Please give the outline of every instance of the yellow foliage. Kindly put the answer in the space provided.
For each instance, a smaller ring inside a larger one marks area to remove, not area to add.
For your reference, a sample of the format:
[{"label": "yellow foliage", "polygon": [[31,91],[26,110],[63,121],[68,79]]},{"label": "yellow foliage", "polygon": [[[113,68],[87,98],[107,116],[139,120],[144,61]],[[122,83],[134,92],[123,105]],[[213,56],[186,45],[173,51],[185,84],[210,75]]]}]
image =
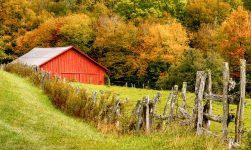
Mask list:
[{"label": "yellow foliage", "polygon": [[143,24],[141,27],[141,35],[139,36],[140,42],[140,46],[139,50],[141,58],[151,60],[161,59],[169,63],[175,63],[178,59],[183,53],[184,51],[188,46],[188,38],[185,30],[180,23],[172,22],[174,23],[162,25],[160,24]]}]

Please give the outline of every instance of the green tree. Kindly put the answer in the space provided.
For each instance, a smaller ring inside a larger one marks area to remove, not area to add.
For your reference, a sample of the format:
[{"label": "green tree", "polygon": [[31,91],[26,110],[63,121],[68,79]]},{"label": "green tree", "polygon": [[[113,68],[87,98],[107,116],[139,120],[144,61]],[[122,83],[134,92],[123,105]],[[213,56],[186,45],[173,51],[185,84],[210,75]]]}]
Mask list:
[{"label": "green tree", "polygon": [[243,4],[242,0],[226,0],[226,2],[228,2],[231,6],[233,9],[237,9],[238,7],[243,6]]},{"label": "green tree", "polygon": [[243,5],[247,10],[251,11],[251,0],[243,0]]},{"label": "green tree", "polygon": [[222,74],[222,66],[223,60],[221,56],[217,53],[213,52],[209,52],[205,53],[200,51],[201,50],[193,49],[188,49],[182,57],[177,64],[171,66],[169,70],[167,75],[159,79],[158,84],[161,87],[166,89],[170,89],[173,85],[177,84],[180,88],[182,86],[182,82],[187,82],[188,86],[188,88],[190,91],[194,90],[195,83],[196,79],[196,72],[199,71],[206,70],[210,69],[212,73],[213,83],[213,87],[214,91],[217,91],[221,86],[222,80],[221,82]]}]

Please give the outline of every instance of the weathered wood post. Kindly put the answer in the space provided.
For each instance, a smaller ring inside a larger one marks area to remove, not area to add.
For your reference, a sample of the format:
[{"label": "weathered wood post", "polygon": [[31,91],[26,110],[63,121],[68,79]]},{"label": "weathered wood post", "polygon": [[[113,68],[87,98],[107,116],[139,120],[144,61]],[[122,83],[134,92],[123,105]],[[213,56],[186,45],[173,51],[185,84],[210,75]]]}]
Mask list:
[{"label": "weathered wood post", "polygon": [[142,102],[139,100],[138,100],[135,108],[135,112],[137,116],[136,131],[139,131],[142,123],[143,118],[142,120],[142,109],[143,111]]},{"label": "weathered wood post", "polygon": [[150,113],[150,126],[151,128],[154,123],[154,121],[155,109],[157,104],[160,100],[161,94],[160,92],[157,92],[156,96],[154,97],[152,101],[149,102],[151,103],[149,103],[151,107],[149,108],[150,110],[149,109]]},{"label": "weathered wood post", "polygon": [[245,96],[246,80],[246,60],[242,59],[240,61],[240,99],[239,103],[237,107],[237,112],[235,130],[235,142],[241,144],[241,139],[243,131],[243,118],[244,108]]},{"label": "weathered wood post", "polygon": [[125,87],[128,87],[128,83],[126,81]]},{"label": "weathered wood post", "polygon": [[110,78],[108,76],[108,85],[110,88]]},{"label": "weathered wood post", "polygon": [[226,62],[224,62],[223,75],[223,108],[222,125],[222,129],[223,127],[222,134],[222,141],[227,141],[228,132],[227,127],[228,129],[228,119],[229,111],[228,96],[228,92],[229,76],[229,64]]},{"label": "weathered wood post", "polygon": [[76,96],[79,92],[79,86],[76,86]]},{"label": "weathered wood post", "polygon": [[145,109],[146,107],[145,112],[145,132],[146,134],[150,133],[150,118],[149,103],[149,96],[146,96],[145,99]]},{"label": "weathered wood post", "polygon": [[[208,81],[207,86],[207,91],[209,95],[208,100],[207,98],[207,102],[208,106],[207,105],[208,109],[207,107],[208,111],[207,109],[209,115],[212,115],[212,83],[211,74],[211,70],[207,70],[208,79],[207,77],[208,80],[206,81]],[[209,119],[205,122],[206,126],[205,128],[208,130],[210,130],[210,121]]]},{"label": "weathered wood post", "polygon": [[44,85],[46,74],[46,72],[42,71],[41,74],[42,79],[41,80],[41,87],[44,91]]},{"label": "weathered wood post", "polygon": [[118,99],[115,103],[114,109],[115,117],[115,125],[118,130],[120,129],[120,123],[119,119],[120,115],[120,107],[121,103],[120,105],[120,99]]},{"label": "weathered wood post", "polygon": [[94,104],[96,103],[97,95],[97,91],[94,91],[92,94],[93,105]]},{"label": "weathered wood post", "polygon": [[198,113],[198,95],[200,83],[201,78],[200,78],[202,74],[202,71],[197,71],[196,76],[195,91],[195,97],[194,101],[193,114],[194,128],[195,129],[197,129]]},{"label": "weathered wood post", "polygon": [[49,81],[50,79],[50,72],[48,72],[48,77],[47,75]]},{"label": "weathered wood post", "polygon": [[206,77],[206,73],[203,71],[202,70],[200,77],[199,75],[200,81],[198,93],[198,102],[197,100],[198,104],[197,104],[198,106],[197,110],[198,114],[197,129],[197,130],[196,134],[199,135],[203,134],[203,97],[205,85]]},{"label": "weathered wood post", "polygon": [[[164,108],[163,117],[166,117],[168,108],[168,105],[169,107],[173,96],[174,89],[172,87],[171,93],[169,95],[167,100],[166,101],[165,107]],[[163,120],[162,121],[162,128],[168,120],[167,121]]]},{"label": "weathered wood post", "polygon": [[170,106],[171,100],[173,96],[174,89],[172,87],[171,93],[170,93],[168,98],[166,102],[163,114],[164,118],[165,117],[168,109],[169,104]]},{"label": "weathered wood post", "polygon": [[178,94],[178,85],[175,85],[174,87],[174,91],[171,101],[170,113],[169,114],[168,123],[172,122],[174,109],[176,102]]},{"label": "weathered wood post", "polygon": [[187,108],[187,104],[186,100],[187,100],[186,94],[187,82],[183,82],[182,89],[182,98],[183,102],[182,100],[182,106],[181,107],[186,110]]}]

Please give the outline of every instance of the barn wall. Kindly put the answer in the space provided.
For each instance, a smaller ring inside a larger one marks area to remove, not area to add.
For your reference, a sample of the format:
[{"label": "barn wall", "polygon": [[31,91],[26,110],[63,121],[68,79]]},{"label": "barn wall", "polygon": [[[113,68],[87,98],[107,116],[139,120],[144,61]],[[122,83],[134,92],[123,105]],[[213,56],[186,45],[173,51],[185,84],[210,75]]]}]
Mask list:
[{"label": "barn wall", "polygon": [[63,78],[75,80],[83,83],[100,84],[104,84],[104,78],[105,70],[78,52],[73,49],[71,49],[58,56],[46,63],[39,67],[42,69],[48,71],[53,75],[55,74],[59,75]]}]

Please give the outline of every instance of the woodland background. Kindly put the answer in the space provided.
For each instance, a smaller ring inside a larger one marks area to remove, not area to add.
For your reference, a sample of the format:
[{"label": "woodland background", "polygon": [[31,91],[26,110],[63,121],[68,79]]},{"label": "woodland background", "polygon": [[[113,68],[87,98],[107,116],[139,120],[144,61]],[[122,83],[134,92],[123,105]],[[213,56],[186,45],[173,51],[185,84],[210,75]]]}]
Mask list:
[{"label": "woodland background", "polygon": [[[72,45],[80,49],[87,54],[110,69],[108,75],[112,84],[119,85],[123,85],[127,82],[129,86],[132,83],[139,87],[143,85],[156,89],[167,89],[176,84],[181,85],[183,81],[188,81],[188,89],[193,89],[195,80],[196,70],[212,69],[214,91],[220,88],[221,82],[221,70],[223,61],[227,61],[230,63],[231,75],[234,79],[238,79],[239,75],[239,59],[243,58],[247,60],[247,64],[251,64],[251,0],[0,0],[0,63],[7,63],[20,56],[26,53],[35,47],[55,47]],[[248,66],[247,75],[248,83],[251,81],[250,66]],[[251,92],[251,86],[247,86],[247,91]]]}]

